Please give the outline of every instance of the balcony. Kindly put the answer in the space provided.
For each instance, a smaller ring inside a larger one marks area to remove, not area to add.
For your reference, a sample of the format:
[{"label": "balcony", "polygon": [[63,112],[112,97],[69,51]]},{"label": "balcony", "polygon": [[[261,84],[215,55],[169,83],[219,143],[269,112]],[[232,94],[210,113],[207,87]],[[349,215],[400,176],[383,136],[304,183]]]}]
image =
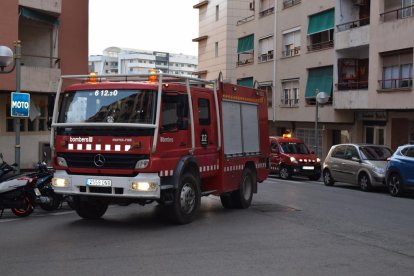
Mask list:
[{"label": "balcony", "polygon": [[333,101],[333,105],[335,109],[366,109],[369,105],[369,94],[367,90],[350,90],[346,92],[338,91],[337,90],[334,94]]},{"label": "balcony", "polygon": [[379,80],[378,82],[379,86],[378,90],[379,92],[406,91],[404,90],[410,91],[412,90],[413,84],[412,78],[398,78],[396,79],[391,79]]},{"label": "balcony", "polygon": [[286,0],[284,1],[283,2],[283,9],[286,9],[292,7],[301,3],[301,0]]},{"label": "balcony", "polygon": [[251,21],[254,20],[255,16],[256,15],[253,15],[249,16],[240,20],[237,21],[236,25],[238,26]]},{"label": "balcony", "polygon": [[254,52],[245,52],[243,53],[239,53],[238,56],[237,67],[246,65],[253,64],[254,60]]},{"label": "balcony", "polygon": [[337,29],[339,33],[340,32],[363,26],[370,24],[370,18],[368,17],[366,18],[361,19],[353,21],[352,21],[345,23],[337,25]]},{"label": "balcony", "polygon": [[292,98],[282,98],[281,101],[280,107],[289,108],[299,107],[299,99],[295,98],[291,99]]},{"label": "balcony", "polygon": [[43,92],[52,93],[56,92],[59,79],[61,74],[60,63],[60,59],[51,57],[31,55],[22,55],[21,80],[21,88],[23,91],[38,92]]},{"label": "balcony", "polygon": [[285,51],[282,52],[282,55],[284,58],[296,56],[300,55],[300,47],[295,47],[289,50]]},{"label": "balcony", "polygon": [[273,50],[269,51],[267,53],[261,54],[258,57],[258,62],[260,63],[264,62],[271,61],[274,59],[273,54]]},{"label": "balcony", "polygon": [[323,50],[331,48],[335,47],[334,46],[334,40],[330,40],[328,41],[327,41],[311,44],[307,46],[307,50],[310,52]]},{"label": "balcony", "polygon": [[270,8],[259,12],[259,16],[260,18],[263,17],[273,14],[274,14],[274,7],[272,7]]},{"label": "balcony", "polygon": [[[369,45],[370,39],[370,30],[369,25],[362,25],[361,20],[357,21],[353,21],[349,23],[342,24],[337,26],[338,31],[335,35],[335,46],[336,50],[338,50],[356,47],[362,46]],[[354,23],[356,27],[352,27]],[[341,30],[343,31],[339,31],[339,27]]]},{"label": "balcony", "polygon": [[58,14],[61,14],[62,0],[19,0],[19,5],[22,6],[36,9],[37,10],[46,11]]},{"label": "balcony", "polygon": [[384,22],[398,20],[408,18],[410,17],[414,17],[414,5],[406,7],[397,9],[396,9],[380,14],[381,20]]}]

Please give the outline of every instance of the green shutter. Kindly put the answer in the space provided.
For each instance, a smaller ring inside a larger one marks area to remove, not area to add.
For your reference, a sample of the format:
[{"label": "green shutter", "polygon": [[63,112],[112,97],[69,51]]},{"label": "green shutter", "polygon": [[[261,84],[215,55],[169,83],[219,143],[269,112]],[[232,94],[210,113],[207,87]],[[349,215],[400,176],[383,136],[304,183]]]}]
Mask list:
[{"label": "green shutter", "polygon": [[249,87],[253,87],[254,81],[253,83],[253,78],[251,77],[249,78],[238,79],[237,82],[238,85]]},{"label": "green shutter", "polygon": [[31,20],[38,21],[44,23],[46,23],[58,26],[59,25],[59,21],[56,17],[43,13],[24,7],[20,7],[20,16],[24,17]]},{"label": "green shutter", "polygon": [[241,53],[250,51],[254,49],[254,36],[253,34],[242,38],[239,38],[238,43],[237,53]]},{"label": "green shutter", "polygon": [[335,25],[335,10],[331,9],[311,16],[309,17],[308,34],[309,35],[332,29],[334,29]]},{"label": "green shutter", "polygon": [[310,69],[308,73],[308,77],[306,89],[305,98],[316,98],[315,92],[317,89],[321,92],[325,92],[330,96],[332,96],[333,84],[333,69],[332,65],[327,67],[323,67],[314,69]]}]

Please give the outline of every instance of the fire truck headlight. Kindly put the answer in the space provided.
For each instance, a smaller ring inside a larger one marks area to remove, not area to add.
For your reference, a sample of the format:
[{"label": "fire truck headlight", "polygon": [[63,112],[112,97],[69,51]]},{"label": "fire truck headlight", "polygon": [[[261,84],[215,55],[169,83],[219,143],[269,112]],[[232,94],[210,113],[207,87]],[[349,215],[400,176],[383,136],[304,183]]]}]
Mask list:
[{"label": "fire truck headlight", "polygon": [[290,161],[293,163],[298,163],[298,162],[295,157],[290,157]]},{"label": "fire truck headlight", "polygon": [[149,159],[142,159],[144,160],[139,160],[136,164],[135,168],[138,169],[143,169],[147,167],[149,163]]},{"label": "fire truck headlight", "polygon": [[63,167],[67,167],[67,163],[65,159],[61,157],[57,157],[57,161],[58,165]]},{"label": "fire truck headlight", "polygon": [[152,182],[132,182],[131,184],[131,188],[132,190],[141,191],[156,191],[157,189],[157,184]]},{"label": "fire truck headlight", "polygon": [[69,185],[69,181],[67,179],[59,178],[53,178],[52,181],[52,185],[53,187],[57,187],[61,188],[68,187]]},{"label": "fire truck headlight", "polygon": [[321,161],[320,157],[319,159],[318,157],[316,160],[317,163],[320,163]]}]

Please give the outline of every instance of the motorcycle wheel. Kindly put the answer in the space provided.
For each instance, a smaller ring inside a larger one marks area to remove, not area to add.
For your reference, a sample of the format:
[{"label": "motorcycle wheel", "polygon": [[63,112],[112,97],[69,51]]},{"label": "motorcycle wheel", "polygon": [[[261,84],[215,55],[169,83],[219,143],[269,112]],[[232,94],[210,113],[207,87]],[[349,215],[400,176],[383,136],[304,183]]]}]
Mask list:
[{"label": "motorcycle wheel", "polygon": [[24,207],[22,208],[11,208],[11,210],[16,216],[21,217],[26,217],[30,215],[34,210],[34,207],[31,202],[29,198],[28,197],[24,197]]},{"label": "motorcycle wheel", "polygon": [[54,193],[52,193],[47,196],[52,200],[48,203],[40,203],[39,205],[43,210],[48,211],[53,211],[59,208],[61,204],[62,200],[62,198],[61,196]]}]

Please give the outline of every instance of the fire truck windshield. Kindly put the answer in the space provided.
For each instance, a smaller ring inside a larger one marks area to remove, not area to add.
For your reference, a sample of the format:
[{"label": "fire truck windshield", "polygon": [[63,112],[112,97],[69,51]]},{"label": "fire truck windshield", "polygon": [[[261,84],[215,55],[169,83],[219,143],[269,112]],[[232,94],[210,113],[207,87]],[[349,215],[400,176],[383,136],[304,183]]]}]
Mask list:
[{"label": "fire truck windshield", "polygon": [[111,123],[128,123],[151,124],[155,123],[155,112],[157,93],[155,90],[132,90],[111,89],[107,90],[93,90],[71,91],[62,93],[58,123],[72,123],[95,122],[100,123],[104,122]]}]

